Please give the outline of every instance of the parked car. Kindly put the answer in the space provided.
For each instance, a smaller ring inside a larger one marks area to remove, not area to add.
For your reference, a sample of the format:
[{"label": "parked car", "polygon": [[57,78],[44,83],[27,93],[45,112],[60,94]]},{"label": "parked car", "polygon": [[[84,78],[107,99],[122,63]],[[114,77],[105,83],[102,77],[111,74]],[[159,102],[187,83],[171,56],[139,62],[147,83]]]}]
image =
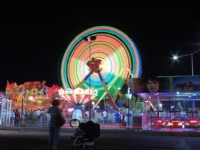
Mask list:
[{"label": "parked car", "polygon": [[151,127],[154,128],[164,128],[166,124],[166,120],[163,118],[152,118],[151,123]]},{"label": "parked car", "polygon": [[171,128],[184,128],[182,127],[187,128],[196,128],[196,129],[200,128],[200,124],[199,120],[195,119],[190,119],[186,117],[181,117],[178,115],[179,116],[174,116],[174,117],[166,121],[166,127]]}]

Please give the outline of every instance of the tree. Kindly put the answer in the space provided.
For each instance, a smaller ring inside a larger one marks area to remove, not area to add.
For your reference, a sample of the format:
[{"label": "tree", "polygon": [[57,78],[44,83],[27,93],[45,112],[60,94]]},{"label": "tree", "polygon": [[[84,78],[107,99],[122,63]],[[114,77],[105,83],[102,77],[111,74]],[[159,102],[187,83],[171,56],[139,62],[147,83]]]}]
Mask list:
[{"label": "tree", "polygon": [[183,107],[182,107],[180,102],[178,102],[177,105],[176,110],[178,110],[182,111],[183,109]]}]

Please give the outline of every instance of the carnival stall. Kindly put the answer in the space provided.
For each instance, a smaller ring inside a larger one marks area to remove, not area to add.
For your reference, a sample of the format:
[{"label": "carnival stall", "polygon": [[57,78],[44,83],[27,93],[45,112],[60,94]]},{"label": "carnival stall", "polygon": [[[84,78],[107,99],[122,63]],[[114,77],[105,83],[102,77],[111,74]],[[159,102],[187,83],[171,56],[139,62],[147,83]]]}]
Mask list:
[{"label": "carnival stall", "polygon": [[51,87],[46,86],[46,81],[41,81],[43,82],[38,81],[24,82],[24,84],[19,85],[18,86],[16,82],[14,82],[10,84],[8,80],[7,82],[5,96],[13,102],[12,109],[21,109],[22,107],[25,108],[35,110],[39,108],[40,109],[44,109],[50,106],[52,97],[55,97],[58,92],[58,91],[61,87],[57,86],[59,85],[54,85]]}]

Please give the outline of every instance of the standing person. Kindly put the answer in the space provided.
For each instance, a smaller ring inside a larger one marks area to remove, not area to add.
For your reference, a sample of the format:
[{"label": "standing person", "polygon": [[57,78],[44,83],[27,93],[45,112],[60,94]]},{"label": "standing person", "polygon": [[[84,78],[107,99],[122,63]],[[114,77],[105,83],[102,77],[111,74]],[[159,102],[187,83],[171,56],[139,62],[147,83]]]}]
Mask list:
[{"label": "standing person", "polygon": [[120,112],[119,111],[115,111],[114,116],[115,114],[115,123],[116,125],[120,125],[121,121],[120,122],[121,117],[120,116]]},{"label": "standing person", "polygon": [[88,109],[85,113],[86,118],[88,121],[89,117],[89,113]]},{"label": "standing person", "polygon": [[32,122],[33,118],[33,110],[31,108],[30,115],[30,119]]},{"label": "standing person", "polygon": [[105,109],[103,112],[104,124],[107,124],[107,111]]},{"label": "standing person", "polygon": [[21,116],[19,111],[20,110],[16,109],[15,114],[15,126],[19,127],[20,125]]},{"label": "standing person", "polygon": [[28,110],[27,113],[27,119],[29,122],[30,118],[30,110]]},{"label": "standing person", "polygon": [[39,108],[38,109],[36,112],[38,119],[39,122],[40,120],[40,116],[41,112]]},{"label": "standing person", "polygon": [[15,111],[13,110],[11,110],[11,124],[10,122],[11,126],[14,126],[15,122]]},{"label": "standing person", "polygon": [[51,116],[49,130],[49,142],[48,144],[51,148],[51,150],[57,150],[56,146],[57,146],[59,136],[61,127],[59,126],[57,126],[57,118],[59,115],[63,115],[61,114],[61,110],[58,107],[60,103],[59,100],[54,99],[52,102],[52,107],[49,108],[47,112]]}]

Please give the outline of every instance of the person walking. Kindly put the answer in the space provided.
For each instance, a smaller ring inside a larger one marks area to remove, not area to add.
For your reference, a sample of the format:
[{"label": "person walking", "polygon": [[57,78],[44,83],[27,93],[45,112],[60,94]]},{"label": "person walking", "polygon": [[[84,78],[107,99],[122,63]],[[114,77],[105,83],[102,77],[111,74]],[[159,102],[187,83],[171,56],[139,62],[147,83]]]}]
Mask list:
[{"label": "person walking", "polygon": [[61,127],[57,125],[57,118],[59,115],[63,115],[61,113],[61,111],[58,106],[59,106],[60,103],[59,100],[54,99],[52,102],[52,107],[49,108],[47,112],[51,116],[49,128],[49,141],[48,146],[50,146],[50,150],[57,150],[56,146],[57,146],[59,136]]},{"label": "person walking", "polygon": [[107,119],[108,115],[107,117],[107,111],[105,109],[102,114],[103,114],[104,122],[104,124],[107,124]]}]

